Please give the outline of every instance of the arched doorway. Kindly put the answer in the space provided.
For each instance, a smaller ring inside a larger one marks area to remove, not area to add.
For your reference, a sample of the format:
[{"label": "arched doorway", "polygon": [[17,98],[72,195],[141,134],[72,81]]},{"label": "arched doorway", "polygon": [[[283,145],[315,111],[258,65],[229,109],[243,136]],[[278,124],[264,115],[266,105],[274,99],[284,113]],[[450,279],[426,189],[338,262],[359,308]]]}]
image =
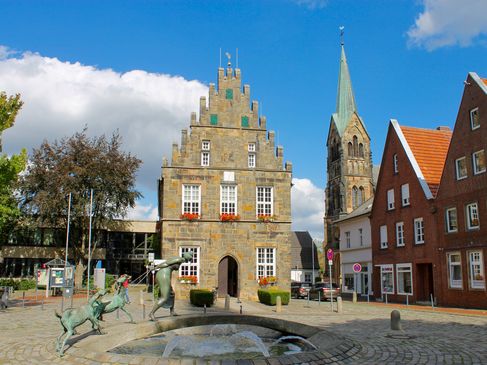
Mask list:
[{"label": "arched doorway", "polygon": [[229,256],[225,256],[219,263],[218,268],[218,296],[224,296],[228,294],[233,297],[238,297],[238,266],[237,262],[233,257]]}]

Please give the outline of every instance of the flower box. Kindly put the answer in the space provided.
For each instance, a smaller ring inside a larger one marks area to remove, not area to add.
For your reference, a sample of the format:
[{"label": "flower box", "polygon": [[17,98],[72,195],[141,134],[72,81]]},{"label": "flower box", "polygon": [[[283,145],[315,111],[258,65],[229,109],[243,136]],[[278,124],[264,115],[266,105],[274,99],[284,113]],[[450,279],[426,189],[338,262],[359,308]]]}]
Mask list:
[{"label": "flower box", "polygon": [[179,217],[183,220],[192,221],[194,221],[200,218],[199,214],[193,213],[184,213]]},{"label": "flower box", "polygon": [[198,280],[197,276],[191,275],[193,276],[182,276],[178,277],[178,281],[183,284],[197,284]]},{"label": "flower box", "polygon": [[259,286],[265,288],[269,286],[273,286],[277,284],[277,277],[273,276],[269,276],[267,277],[260,277],[258,280],[258,282]]},{"label": "flower box", "polygon": [[223,222],[232,222],[241,220],[239,215],[231,214],[221,214],[220,216],[220,220]]},{"label": "flower box", "polygon": [[273,222],[275,218],[273,215],[259,214],[257,217],[257,219],[261,222]]}]

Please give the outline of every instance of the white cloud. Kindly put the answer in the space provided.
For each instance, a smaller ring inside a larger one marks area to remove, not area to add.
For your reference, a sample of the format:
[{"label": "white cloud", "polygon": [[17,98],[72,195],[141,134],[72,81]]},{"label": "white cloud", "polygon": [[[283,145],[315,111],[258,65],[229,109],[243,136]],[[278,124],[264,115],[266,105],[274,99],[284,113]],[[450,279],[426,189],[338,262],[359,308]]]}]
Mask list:
[{"label": "white cloud", "polygon": [[327,5],[328,1],[329,0],[294,0],[294,2],[301,6],[304,6],[311,10],[317,9],[321,9],[323,8]]},{"label": "white cloud", "polygon": [[409,38],[409,45],[414,46],[423,47],[430,51],[441,47],[458,45],[462,47],[466,47],[472,45],[474,41],[486,36],[487,32],[487,1],[483,0],[423,0],[424,11],[418,15],[413,26],[409,30],[407,34]]},{"label": "white cloud", "polygon": [[324,190],[316,186],[308,179],[292,178],[293,187],[291,193],[292,219],[292,229],[296,231],[309,231],[313,238],[323,239],[324,233],[323,219],[325,206],[324,205]]},{"label": "white cloud", "polygon": [[128,210],[126,217],[123,219],[136,220],[149,220],[156,221],[158,218],[158,211],[157,206],[155,206],[151,204],[146,205],[140,204],[135,204],[137,205],[133,208]]},{"label": "white cloud", "polygon": [[3,46],[0,50],[0,89],[10,94],[20,93],[24,104],[14,126],[4,132],[3,141],[4,153],[15,153],[25,146],[30,153],[33,147],[38,147],[44,139],[50,141],[74,134],[87,125],[89,135],[110,134],[118,128],[123,138],[123,148],[144,161],[138,174],[137,185],[140,190],[156,191],[163,155],[170,159],[172,142],[180,142],[180,130],[189,126],[190,113],[199,110],[199,97],[207,94],[207,86],[197,81],[189,81],[181,77],[135,70],[120,74],[110,69],[100,69],[78,63],[64,62],[57,59],[29,52],[16,54]]}]

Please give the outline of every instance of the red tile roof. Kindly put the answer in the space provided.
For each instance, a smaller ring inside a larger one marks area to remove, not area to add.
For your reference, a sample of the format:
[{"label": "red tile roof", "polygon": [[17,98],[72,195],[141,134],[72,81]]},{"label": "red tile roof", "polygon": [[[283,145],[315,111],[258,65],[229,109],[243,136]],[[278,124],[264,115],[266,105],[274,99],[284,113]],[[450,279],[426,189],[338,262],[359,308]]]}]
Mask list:
[{"label": "red tile roof", "polygon": [[487,79],[482,78],[481,81],[482,79],[483,83],[487,85]]},{"label": "red tile roof", "polygon": [[413,153],[433,196],[436,197],[449,146],[452,135],[452,130],[434,130],[401,126],[401,129]]}]

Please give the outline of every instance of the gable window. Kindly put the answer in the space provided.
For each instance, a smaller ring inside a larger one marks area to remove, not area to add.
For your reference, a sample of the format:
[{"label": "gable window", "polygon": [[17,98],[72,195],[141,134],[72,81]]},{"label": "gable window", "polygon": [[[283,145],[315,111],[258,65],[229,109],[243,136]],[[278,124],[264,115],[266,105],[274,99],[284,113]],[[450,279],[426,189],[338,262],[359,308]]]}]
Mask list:
[{"label": "gable window", "polygon": [[210,153],[207,151],[203,151],[201,154],[201,166],[205,167],[209,166],[210,162]]},{"label": "gable window", "polygon": [[248,167],[251,168],[255,168],[256,166],[256,155],[253,153],[249,153],[248,156]]},{"label": "gable window", "polygon": [[184,253],[191,252],[193,255],[191,261],[187,262],[181,264],[179,268],[179,277],[196,277],[197,282],[199,282],[199,267],[200,259],[199,261],[200,251],[200,247],[179,247],[179,254],[181,257]]},{"label": "gable window", "polygon": [[445,213],[446,227],[447,232],[449,233],[453,232],[457,232],[458,228],[457,219],[457,211],[455,207],[451,208],[448,208]]},{"label": "gable window", "polygon": [[462,157],[455,160],[456,172],[456,179],[459,180],[463,179],[467,177],[467,169],[466,158],[464,157]]},{"label": "gable window", "polygon": [[359,146],[359,157],[364,158],[364,147],[362,143],[360,143]]},{"label": "gable window", "polygon": [[475,175],[482,173],[486,171],[485,154],[484,150],[480,150],[472,154],[473,168],[473,169]]},{"label": "gable window", "polygon": [[471,203],[466,206],[467,229],[471,230],[472,229],[478,229],[479,227],[479,218],[478,207],[477,203]]},{"label": "gable window", "polygon": [[351,248],[351,244],[350,233],[348,230],[346,233],[345,231],[346,247],[347,248]]},{"label": "gable window", "polygon": [[449,282],[449,288],[462,288],[462,275],[461,260],[461,256],[459,252],[449,253],[447,255],[448,264]]},{"label": "gable window", "polygon": [[393,157],[393,170],[396,175],[398,172],[398,159],[397,154],[394,154]]},{"label": "gable window", "polygon": [[478,107],[476,108],[475,108],[470,111],[470,115],[471,129],[474,130],[480,127],[480,124]]},{"label": "gable window", "polygon": [[387,226],[385,225],[381,226],[380,227],[380,240],[381,248],[383,249],[388,247],[387,232]]},{"label": "gable window", "polygon": [[273,216],[273,187],[256,187],[257,193],[257,216]]},{"label": "gable window", "polygon": [[233,185],[221,185],[220,194],[220,214],[226,214],[235,215],[237,210],[237,186]]},{"label": "gable window", "polygon": [[258,280],[263,277],[275,276],[276,270],[276,258],[275,260],[276,248],[263,248],[259,247],[256,252],[257,258],[257,270],[256,275]]},{"label": "gable window", "polygon": [[470,251],[469,254],[469,275],[470,287],[474,289],[484,289],[485,287],[484,269],[482,251]]},{"label": "gable window", "polygon": [[393,270],[393,266],[392,264],[390,265],[381,265],[381,293],[384,294],[393,294],[394,292],[394,285]]},{"label": "gable window", "polygon": [[409,185],[410,184],[405,184],[401,185],[401,192],[402,206],[409,206],[410,204]]},{"label": "gable window", "polygon": [[408,295],[413,295],[412,280],[412,264],[396,264],[397,290],[397,294]]},{"label": "gable window", "polygon": [[394,198],[394,189],[391,189],[387,191],[387,206],[388,210],[390,210],[394,209],[395,205]]},{"label": "gable window", "polygon": [[353,146],[352,142],[349,142],[348,145],[348,155],[349,157],[353,157]]},{"label": "gable window", "polygon": [[402,222],[397,222],[396,225],[396,242],[397,246],[403,246],[405,245],[404,232],[404,223]]},{"label": "gable window", "polygon": [[359,228],[359,238],[360,246],[363,246],[363,229],[361,228]]},{"label": "gable window", "polygon": [[182,206],[182,214],[188,213],[193,214],[200,214],[200,185],[183,185]]},{"label": "gable window", "polygon": [[353,136],[353,153],[354,157],[358,157],[358,140],[357,136]]},{"label": "gable window", "polygon": [[422,217],[414,219],[414,228],[415,244],[423,244],[424,242],[424,221]]}]

